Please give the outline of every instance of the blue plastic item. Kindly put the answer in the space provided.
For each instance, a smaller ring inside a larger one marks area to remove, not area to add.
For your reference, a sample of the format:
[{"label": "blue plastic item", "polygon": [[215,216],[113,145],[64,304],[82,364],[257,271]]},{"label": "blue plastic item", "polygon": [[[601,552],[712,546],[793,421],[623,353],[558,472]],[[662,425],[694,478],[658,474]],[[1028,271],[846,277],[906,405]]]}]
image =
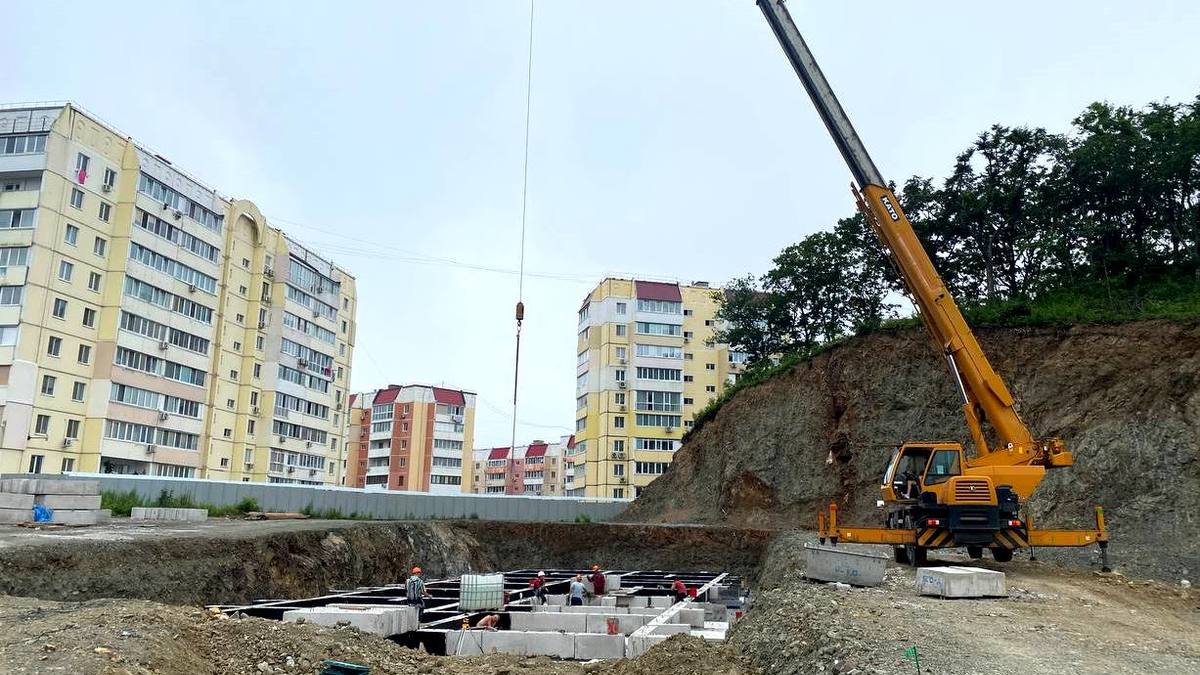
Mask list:
[{"label": "blue plastic item", "polygon": [[50,523],[53,519],[53,511],[49,508],[42,504],[35,504],[32,510],[34,522],[45,523]]},{"label": "blue plastic item", "polygon": [[321,671],[321,675],[367,675],[370,671],[370,667],[356,664],[331,660],[325,660],[322,665],[326,667]]}]

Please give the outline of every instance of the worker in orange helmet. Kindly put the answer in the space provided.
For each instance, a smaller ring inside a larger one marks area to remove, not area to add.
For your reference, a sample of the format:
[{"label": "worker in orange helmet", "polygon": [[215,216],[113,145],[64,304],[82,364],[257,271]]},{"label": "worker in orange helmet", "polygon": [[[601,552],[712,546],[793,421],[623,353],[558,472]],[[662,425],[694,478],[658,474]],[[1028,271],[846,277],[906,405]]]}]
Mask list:
[{"label": "worker in orange helmet", "polygon": [[605,594],[606,578],[598,565],[593,565],[590,580],[593,585],[593,593],[597,596],[601,596]]},{"label": "worker in orange helmet", "polygon": [[417,607],[418,621],[420,621],[425,604],[425,598],[429,597],[424,581],[421,577],[422,571],[419,566],[414,566],[411,571],[411,574],[406,583],[406,604]]}]

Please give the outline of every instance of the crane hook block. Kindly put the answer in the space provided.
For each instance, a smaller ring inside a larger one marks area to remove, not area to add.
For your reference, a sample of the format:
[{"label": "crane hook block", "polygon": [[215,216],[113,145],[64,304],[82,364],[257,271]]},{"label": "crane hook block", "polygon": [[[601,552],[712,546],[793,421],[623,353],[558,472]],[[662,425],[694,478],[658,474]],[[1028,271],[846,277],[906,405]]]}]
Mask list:
[{"label": "crane hook block", "polygon": [[524,317],[524,306],[523,302],[519,301],[516,305],[515,313],[515,317],[518,322],[523,321]]}]

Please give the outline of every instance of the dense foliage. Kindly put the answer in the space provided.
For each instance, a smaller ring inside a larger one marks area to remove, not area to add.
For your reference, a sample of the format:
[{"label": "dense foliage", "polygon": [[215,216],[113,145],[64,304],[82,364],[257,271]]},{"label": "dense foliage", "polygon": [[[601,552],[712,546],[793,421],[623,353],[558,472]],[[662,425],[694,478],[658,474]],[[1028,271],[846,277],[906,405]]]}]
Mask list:
[{"label": "dense foliage", "polygon": [[[1060,135],[1037,129],[992,126],[957,157],[950,175],[941,180],[914,176],[904,183],[899,196],[920,237],[971,322],[998,325],[1200,316],[1200,97],[1191,104],[1153,103],[1140,109],[1095,102],[1074,120],[1072,132]],[[848,334],[906,320],[897,318],[904,287],[858,214],[782,250],[767,274],[734,279],[718,297],[724,328],[714,338],[748,354],[751,363],[764,367],[771,356],[805,353]]]}]

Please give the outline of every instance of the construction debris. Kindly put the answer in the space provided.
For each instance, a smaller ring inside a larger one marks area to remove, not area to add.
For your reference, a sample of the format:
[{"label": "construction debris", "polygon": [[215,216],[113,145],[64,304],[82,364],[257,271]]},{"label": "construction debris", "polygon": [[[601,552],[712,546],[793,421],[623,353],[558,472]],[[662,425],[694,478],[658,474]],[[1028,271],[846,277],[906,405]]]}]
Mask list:
[{"label": "construction debris", "polygon": [[28,478],[11,478],[0,480],[0,523],[15,524],[29,523],[65,525],[93,525],[107,519],[108,513],[100,509],[99,481]]}]

